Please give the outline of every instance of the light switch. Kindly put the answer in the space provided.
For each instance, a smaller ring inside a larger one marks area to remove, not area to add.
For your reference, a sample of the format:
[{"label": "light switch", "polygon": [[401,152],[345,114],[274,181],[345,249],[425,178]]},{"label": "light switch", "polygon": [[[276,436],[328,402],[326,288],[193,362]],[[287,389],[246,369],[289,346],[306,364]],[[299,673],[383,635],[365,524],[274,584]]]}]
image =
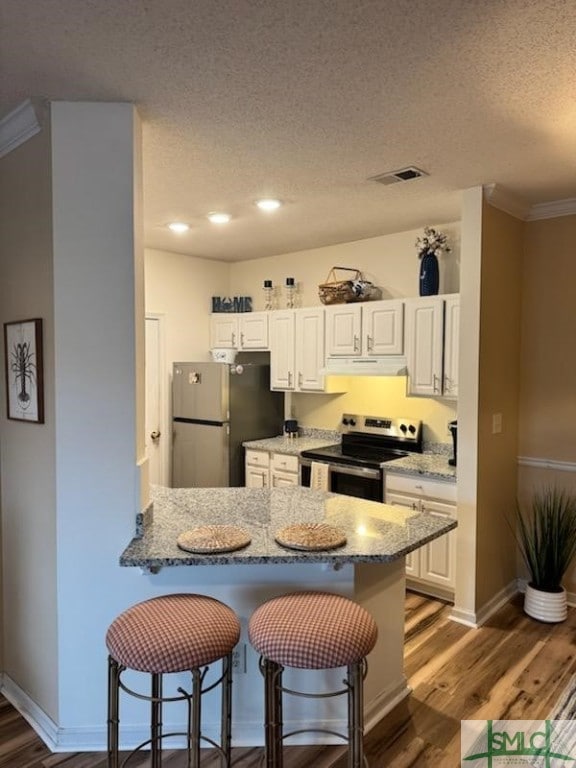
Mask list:
[{"label": "light switch", "polygon": [[502,432],[502,413],[496,413],[492,415],[492,434],[498,434]]}]

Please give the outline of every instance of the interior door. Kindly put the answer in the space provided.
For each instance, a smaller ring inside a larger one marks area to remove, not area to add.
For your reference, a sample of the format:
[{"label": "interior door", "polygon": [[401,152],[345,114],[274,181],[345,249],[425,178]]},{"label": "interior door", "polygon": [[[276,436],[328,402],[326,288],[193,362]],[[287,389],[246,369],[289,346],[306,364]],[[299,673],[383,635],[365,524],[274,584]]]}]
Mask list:
[{"label": "interior door", "polygon": [[163,417],[163,394],[162,379],[163,373],[161,339],[161,321],[159,317],[147,316],[145,324],[145,443],[146,455],[149,465],[149,478],[151,483],[165,486],[167,475],[167,459],[165,449],[167,437]]}]

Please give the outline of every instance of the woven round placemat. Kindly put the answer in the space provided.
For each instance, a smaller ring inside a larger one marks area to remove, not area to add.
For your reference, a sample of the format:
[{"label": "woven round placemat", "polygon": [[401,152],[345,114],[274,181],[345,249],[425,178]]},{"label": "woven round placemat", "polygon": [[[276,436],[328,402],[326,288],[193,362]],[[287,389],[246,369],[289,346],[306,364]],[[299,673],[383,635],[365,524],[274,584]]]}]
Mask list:
[{"label": "woven round placemat", "polygon": [[186,551],[194,553],[212,553],[231,552],[242,548],[251,543],[251,538],[246,530],[237,526],[227,525],[203,525],[181,533],[177,539],[177,546]]},{"label": "woven round placemat", "polygon": [[276,542],[282,546],[287,548],[306,551],[325,550],[337,548],[346,545],[347,539],[342,530],[334,526],[324,523],[300,523],[287,526],[276,533],[275,538]]}]

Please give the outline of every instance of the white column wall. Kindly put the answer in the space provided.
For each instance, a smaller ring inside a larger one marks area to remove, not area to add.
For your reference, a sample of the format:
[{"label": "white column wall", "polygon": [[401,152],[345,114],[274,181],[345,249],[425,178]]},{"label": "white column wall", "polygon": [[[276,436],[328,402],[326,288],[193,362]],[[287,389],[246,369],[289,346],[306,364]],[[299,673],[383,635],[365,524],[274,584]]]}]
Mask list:
[{"label": "white column wall", "polygon": [[135,513],[140,509],[140,486],[137,469],[136,424],[135,276],[135,245],[134,196],[136,112],[131,104],[71,103],[59,102],[52,104],[52,159],[54,256],[57,545],[59,729],[99,724],[104,717],[106,662],[104,635],[110,620],[132,599],[124,590],[124,582],[137,580],[137,573],[124,573],[118,566],[118,554],[134,532]]}]

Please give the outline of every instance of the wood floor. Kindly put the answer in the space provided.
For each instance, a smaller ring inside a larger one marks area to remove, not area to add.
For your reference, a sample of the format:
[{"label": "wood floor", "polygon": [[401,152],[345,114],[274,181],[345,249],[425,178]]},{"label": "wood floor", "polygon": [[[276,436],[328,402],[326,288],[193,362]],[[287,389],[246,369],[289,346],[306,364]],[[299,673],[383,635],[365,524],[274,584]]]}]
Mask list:
[{"label": "wood floor", "polygon": [[[460,764],[460,719],[526,719],[545,718],[550,712],[570,678],[576,671],[576,609],[570,609],[567,621],[560,625],[545,625],[529,619],[522,613],[520,598],[503,607],[482,629],[472,630],[448,620],[450,607],[438,601],[408,593],[406,603],[405,667],[414,693],[366,736],[366,750],[371,768],[457,768]],[[102,753],[51,754],[17,712],[0,695],[0,768],[106,768],[106,756]],[[285,768],[346,768],[342,747],[286,747]],[[234,768],[258,768],[262,749],[234,749]],[[185,768],[184,752],[173,751],[166,754],[162,768]],[[207,754],[202,768],[219,768],[218,759]],[[149,764],[144,757],[132,760],[130,766],[141,768]]]}]

